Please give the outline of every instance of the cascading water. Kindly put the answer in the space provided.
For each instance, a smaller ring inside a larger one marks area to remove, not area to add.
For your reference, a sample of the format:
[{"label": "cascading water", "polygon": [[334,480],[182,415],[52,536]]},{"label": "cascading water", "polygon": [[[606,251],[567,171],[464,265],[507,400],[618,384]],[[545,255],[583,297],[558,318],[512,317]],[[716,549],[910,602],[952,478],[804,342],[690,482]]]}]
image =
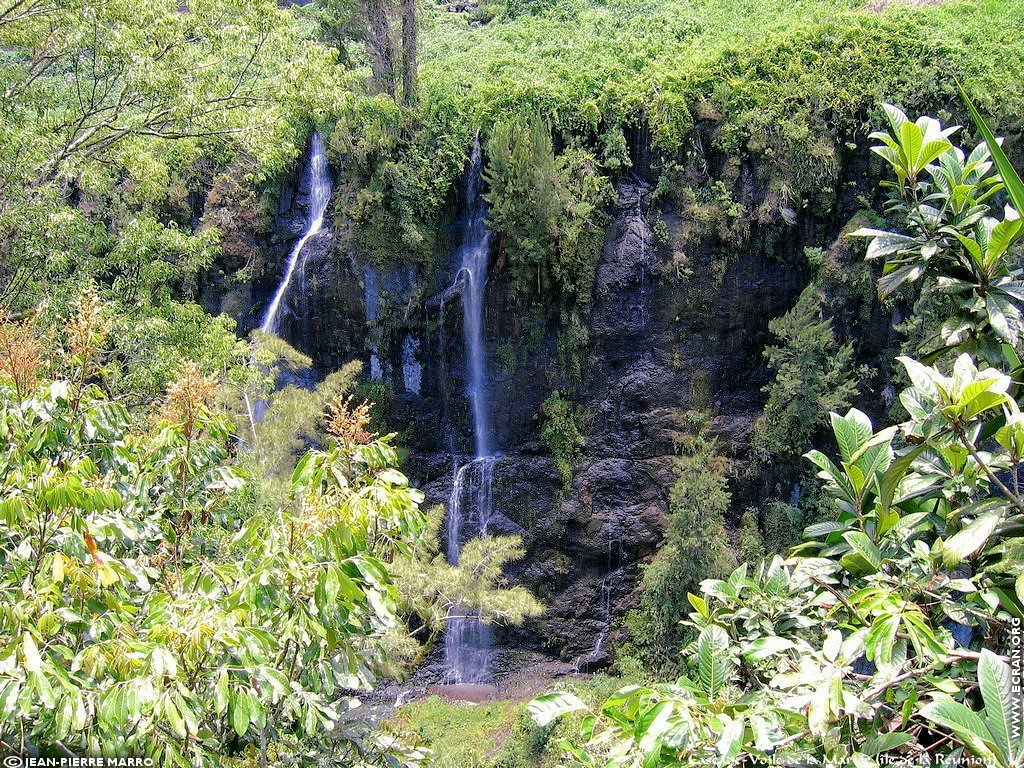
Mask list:
[{"label": "cascading water", "polygon": [[[446,522],[447,558],[451,564],[458,565],[461,553],[464,531],[474,535],[485,535],[492,506],[493,469],[498,457],[487,456],[474,459],[460,466],[455,462],[453,485]],[[490,679],[490,661],[492,648],[490,626],[460,606],[455,606],[448,617],[445,632],[445,680],[451,683],[484,683]]]},{"label": "cascading water", "polygon": [[[476,139],[464,182],[466,212],[458,258],[460,267],[452,291],[461,293],[463,312],[463,330],[467,361],[467,393],[471,408],[475,457],[464,464],[454,463],[453,485],[446,517],[447,558],[451,564],[458,564],[464,539],[485,535],[492,508],[493,469],[498,458],[492,454],[487,408],[485,344],[483,331],[484,291],[486,285],[489,250],[489,234],[485,225],[486,208],[482,195],[482,151]],[[490,680],[491,633],[487,624],[457,605],[448,618],[445,636],[445,658],[446,680],[452,683],[481,683]]]},{"label": "cascading water", "polygon": [[260,327],[262,331],[276,334],[279,330],[283,304],[291,286],[297,266],[301,268],[303,257],[303,249],[307,242],[322,230],[324,216],[332,193],[332,184],[322,140],[318,132],[314,132],[311,138],[309,160],[305,172],[309,190],[309,213],[306,227],[303,235],[294,245],[287,260],[285,272],[265,313]]},{"label": "cascading water", "polygon": [[422,375],[422,367],[418,359],[420,345],[418,339],[411,335],[407,335],[404,340],[402,350],[403,383],[406,391],[415,394],[420,394]]},{"label": "cascading water", "polygon": [[490,455],[490,433],[486,409],[485,352],[483,329],[484,291],[486,286],[490,236],[485,224],[486,208],[482,195],[482,153],[478,138],[474,143],[465,181],[465,197],[467,213],[463,226],[463,234],[460,249],[460,267],[456,282],[461,284],[463,311],[463,331],[467,357],[468,379],[468,392],[472,413],[476,457],[481,458]]}]

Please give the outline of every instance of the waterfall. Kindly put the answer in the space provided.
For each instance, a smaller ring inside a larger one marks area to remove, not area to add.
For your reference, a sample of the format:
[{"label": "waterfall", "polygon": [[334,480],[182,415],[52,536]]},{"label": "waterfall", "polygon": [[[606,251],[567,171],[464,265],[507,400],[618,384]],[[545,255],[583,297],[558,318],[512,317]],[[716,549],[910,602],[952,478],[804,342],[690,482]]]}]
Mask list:
[{"label": "waterfall", "polygon": [[311,141],[308,164],[305,170],[306,178],[309,188],[309,210],[307,224],[303,235],[294,245],[287,260],[285,272],[265,313],[260,328],[264,332],[279,333],[282,305],[291,285],[296,268],[302,262],[302,251],[307,242],[322,230],[325,212],[331,196],[331,179],[322,140],[318,132],[314,132]]},{"label": "waterfall", "polygon": [[[485,535],[492,508],[493,469],[498,458],[492,454],[487,408],[485,344],[483,328],[484,300],[489,251],[489,234],[485,225],[486,208],[482,195],[482,153],[478,138],[474,143],[469,166],[464,177],[464,193],[465,217],[463,221],[461,243],[457,255],[459,267],[452,291],[458,291],[462,296],[464,345],[466,350],[467,392],[471,410],[475,457],[466,463],[453,462],[453,483],[446,516],[447,560],[455,566],[459,563],[463,539]],[[448,618],[445,635],[445,659],[446,681],[453,683],[481,683],[490,680],[491,639],[489,626],[456,605]]]},{"label": "waterfall", "polygon": [[422,367],[417,357],[420,349],[419,341],[413,335],[407,335],[404,340],[402,350],[403,383],[406,391],[415,394],[420,394],[422,377]]},{"label": "waterfall", "polygon": [[465,181],[465,201],[467,213],[463,226],[463,235],[459,253],[460,266],[456,282],[461,284],[463,311],[463,329],[468,371],[468,396],[471,404],[476,458],[490,455],[490,433],[486,409],[486,354],[483,331],[484,294],[487,275],[490,236],[485,224],[486,207],[482,195],[482,154],[478,137],[474,142],[471,158]]},{"label": "waterfall", "polygon": [[[492,508],[493,469],[498,457],[489,456],[475,459],[459,466],[455,461],[452,493],[449,500],[446,522],[447,557],[450,564],[457,565],[460,559],[463,537],[482,536],[487,534],[487,524]],[[491,634],[490,627],[460,606],[454,606],[448,618],[445,633],[445,658],[446,682],[459,684],[487,682],[490,678]]]},{"label": "waterfall", "polygon": [[622,568],[625,558],[623,543],[623,535],[619,519],[613,513],[607,523],[607,549],[605,571],[599,583],[599,607],[598,614],[601,626],[593,647],[589,653],[578,657],[573,664],[574,671],[589,670],[591,665],[602,660],[603,649],[611,630],[614,618],[612,610],[613,586],[612,581]]}]

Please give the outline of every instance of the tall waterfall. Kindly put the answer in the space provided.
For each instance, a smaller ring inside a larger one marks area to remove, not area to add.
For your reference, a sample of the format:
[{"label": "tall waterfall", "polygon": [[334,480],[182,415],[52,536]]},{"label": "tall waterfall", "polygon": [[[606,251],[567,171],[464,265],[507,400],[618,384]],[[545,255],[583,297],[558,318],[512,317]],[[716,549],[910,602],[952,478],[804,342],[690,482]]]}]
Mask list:
[{"label": "tall waterfall", "polygon": [[303,235],[294,245],[287,260],[285,272],[265,313],[260,328],[264,332],[275,333],[279,331],[283,302],[289,291],[297,267],[302,261],[302,251],[307,242],[322,230],[325,212],[330,199],[332,190],[331,179],[322,140],[318,132],[314,132],[311,141],[308,164],[305,170],[306,180],[309,186],[309,213],[306,227]]},{"label": "tall waterfall", "polygon": [[485,224],[486,209],[482,194],[482,153],[478,137],[474,142],[470,163],[465,180],[465,202],[467,210],[460,250],[460,268],[457,280],[461,280],[461,289],[463,308],[463,329],[468,371],[468,396],[471,403],[476,457],[481,458],[490,455],[490,433],[486,407],[486,354],[483,331],[484,291],[486,286],[490,236]]},{"label": "tall waterfall", "polygon": [[[484,299],[489,253],[489,234],[485,225],[486,208],[482,195],[482,154],[478,138],[474,143],[470,163],[464,178],[464,202],[466,211],[458,257],[460,266],[453,288],[461,292],[463,311],[463,331],[467,360],[467,393],[471,408],[475,456],[465,463],[453,462],[453,484],[446,517],[447,558],[451,564],[459,564],[463,539],[485,535],[492,508],[493,469],[498,457],[492,455],[487,407],[486,356],[483,325]],[[446,680],[452,683],[480,683],[490,680],[491,635],[489,626],[457,605],[448,618],[445,635],[445,658]]]}]

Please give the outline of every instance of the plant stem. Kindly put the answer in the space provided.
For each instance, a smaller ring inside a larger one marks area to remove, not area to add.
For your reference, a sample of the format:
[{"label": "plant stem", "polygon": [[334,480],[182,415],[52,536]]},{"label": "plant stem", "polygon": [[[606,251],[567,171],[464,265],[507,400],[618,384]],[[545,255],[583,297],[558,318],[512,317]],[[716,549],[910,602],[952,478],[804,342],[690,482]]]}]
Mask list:
[{"label": "plant stem", "polygon": [[981,458],[978,452],[971,441],[968,440],[960,427],[956,425],[954,432],[961,443],[968,451],[975,461],[982,469],[993,484],[995,484],[1006,497],[1022,512],[1024,512],[1024,502],[1002,482]]}]

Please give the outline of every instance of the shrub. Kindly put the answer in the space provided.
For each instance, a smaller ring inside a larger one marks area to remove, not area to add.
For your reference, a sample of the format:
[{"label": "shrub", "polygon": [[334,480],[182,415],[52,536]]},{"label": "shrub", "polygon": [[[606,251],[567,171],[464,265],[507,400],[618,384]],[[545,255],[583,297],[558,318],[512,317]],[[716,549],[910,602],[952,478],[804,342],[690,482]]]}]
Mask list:
[{"label": "shrub", "polygon": [[572,148],[556,156],[549,126],[538,117],[528,119],[516,118],[499,123],[493,128],[487,144],[488,163],[486,172],[489,225],[503,240],[514,291],[522,297],[538,296],[552,309],[566,308],[585,313],[589,312],[595,267],[603,240],[603,206],[608,200],[610,185],[600,172],[596,158],[585,150]]},{"label": "shrub", "polygon": [[581,431],[581,414],[575,405],[555,390],[545,400],[542,405],[543,424],[541,430],[541,437],[548,447],[565,489],[569,488],[582,459],[585,440]]},{"label": "shrub", "polygon": [[756,428],[752,443],[754,450],[764,457],[778,456],[792,458],[800,454],[825,424],[829,411],[847,407],[859,391],[858,380],[863,374],[863,369],[854,365],[853,343],[840,344],[835,337],[831,320],[822,317],[820,288],[812,282],[801,294],[793,309],[769,323],[769,329],[781,344],[766,348],[764,355],[775,374],[773,382],[764,389],[769,395],[763,415]]},{"label": "shrub", "polygon": [[644,567],[641,582],[640,607],[627,618],[631,639],[630,652],[637,656],[644,667],[653,672],[672,674],[680,670],[679,652],[691,632],[681,624],[692,608],[685,598],[688,591],[697,589],[702,579],[726,575],[737,563],[729,546],[725,523],[731,500],[724,474],[725,460],[716,454],[714,443],[699,436],[692,441],[689,454],[677,459],[677,479],[670,492],[670,513],[663,546],[654,559]]},{"label": "shrub", "polygon": [[751,563],[761,560],[765,553],[765,544],[763,540],[758,522],[758,513],[756,508],[750,508],[743,513],[739,530],[738,555],[740,562]]}]

